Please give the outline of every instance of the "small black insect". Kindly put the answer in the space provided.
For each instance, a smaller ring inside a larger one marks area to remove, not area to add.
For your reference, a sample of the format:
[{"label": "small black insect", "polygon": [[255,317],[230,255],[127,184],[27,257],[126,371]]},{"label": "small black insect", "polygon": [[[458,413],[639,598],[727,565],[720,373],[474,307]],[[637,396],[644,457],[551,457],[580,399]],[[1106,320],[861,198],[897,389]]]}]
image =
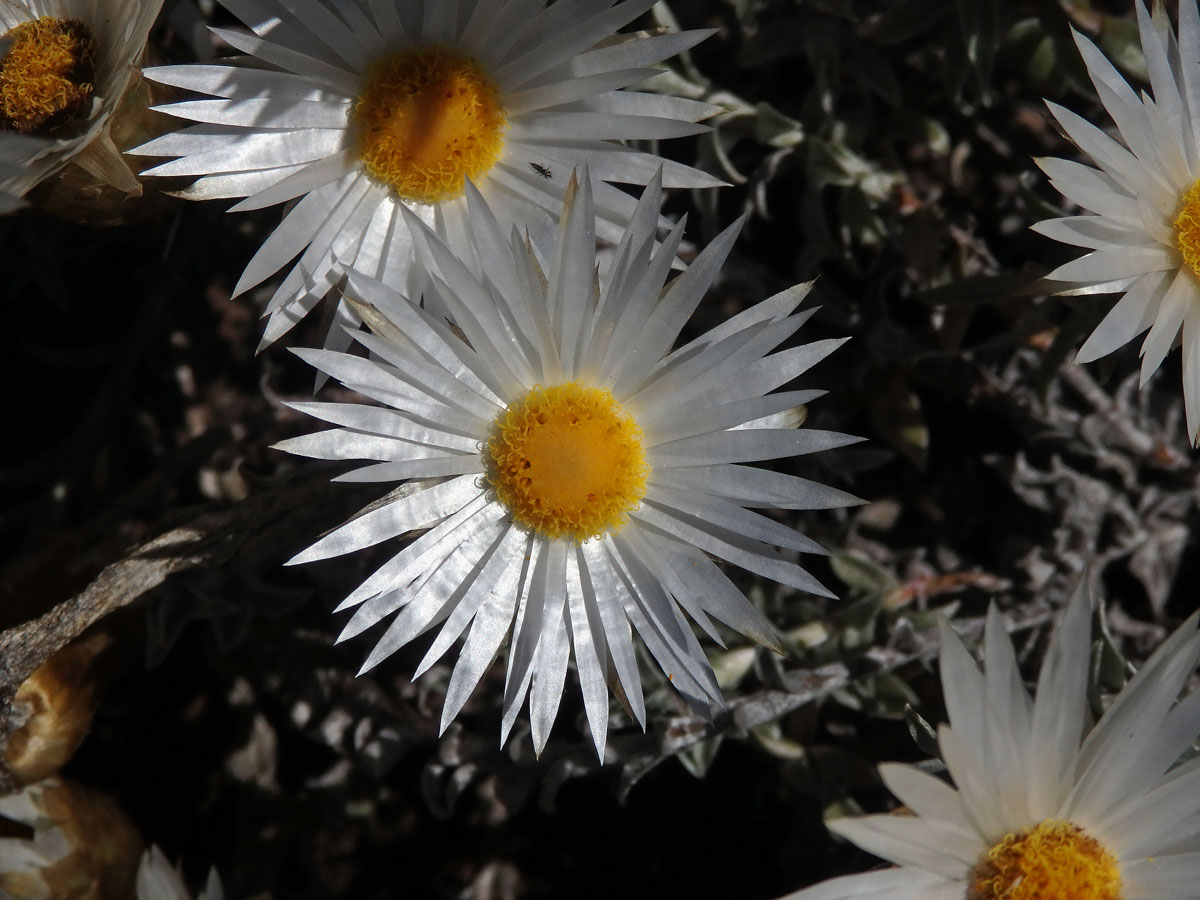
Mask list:
[{"label": "small black insect", "polygon": [[531,162],[530,165],[534,172],[543,178],[548,179],[552,178],[552,173],[550,169],[537,163]]}]

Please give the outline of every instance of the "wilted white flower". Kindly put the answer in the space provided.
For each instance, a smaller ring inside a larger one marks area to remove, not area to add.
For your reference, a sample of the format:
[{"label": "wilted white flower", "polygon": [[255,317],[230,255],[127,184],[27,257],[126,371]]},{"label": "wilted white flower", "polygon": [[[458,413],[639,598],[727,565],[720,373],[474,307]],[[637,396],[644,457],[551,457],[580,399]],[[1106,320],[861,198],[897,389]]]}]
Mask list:
[{"label": "wilted white flower", "polygon": [[[464,182],[473,180],[503,223],[551,233],[572,168],[586,159],[592,169],[600,235],[618,239],[636,201],[606,181],[643,184],[664,164],[667,186],[698,187],[721,183],[701,172],[616,143],[620,140],[670,138],[705,130],[694,123],[717,109],[697,101],[625,90],[657,74],[652,65],[697,43],[708,31],[639,36],[615,33],[654,4],[652,0],[558,0],[378,0],[365,4],[312,0],[222,0],[255,34],[216,30],[227,43],[252,55],[254,65],[208,64],[147,69],[152,80],[223,98],[170,103],[162,111],[200,123],[143,145],[135,152],[179,158],[147,170],[155,175],[202,176],[182,195],[196,199],[247,197],[231,209],[245,211],[297,200],[246,268],[234,294],[249,290],[300,257],[268,303],[264,347],[290,329],[329,291],[345,265],[404,289],[412,261],[413,239],[400,209],[414,210],[457,248],[466,240]],[[349,333],[333,327],[326,346],[348,347]],[[351,307],[339,304],[338,322],[358,324]]]},{"label": "wilted white flower", "polygon": [[1188,432],[1193,443],[1200,441],[1200,21],[1195,0],[1180,0],[1178,41],[1161,3],[1149,14],[1140,0],[1134,5],[1154,99],[1134,91],[1093,43],[1076,32],[1075,39],[1100,99],[1117,126],[1118,141],[1078,115],[1050,102],[1049,109],[1068,135],[1091,159],[1097,168],[1057,158],[1037,161],[1066,199],[1095,214],[1041,221],[1034,229],[1057,240],[1093,251],[1050,272],[1048,279],[1083,284],[1077,293],[1125,292],[1079,351],[1077,362],[1088,362],[1108,354],[1149,328],[1141,349],[1141,383],[1156,371],[1182,330],[1184,394]]},{"label": "wilted white flower", "polygon": [[21,160],[18,171],[0,172],[0,191],[19,197],[72,161],[102,181],[126,192],[139,192],[140,184],[123,160],[110,135],[111,120],[139,64],[152,25],[163,0],[0,0],[0,40],[7,42],[7,52],[0,61],[0,130],[44,138],[41,147]]},{"label": "wilted white flower", "polygon": [[594,213],[586,171],[580,189],[570,186],[548,272],[514,229],[510,237],[477,190],[468,186],[470,266],[412,216],[409,225],[430,270],[435,315],[403,299],[374,278],[351,273],[347,295],[370,305],[359,307],[373,332],[353,334],[372,359],[319,349],[295,351],[319,369],[383,406],[305,402],[295,408],[341,427],[283,442],[281,449],[318,458],[380,460],[341,478],[352,481],[409,481],[404,494],[334,530],[291,562],[326,559],[424,529],[340,606],[359,608],[341,635],[345,639],[397,613],[363,668],[370,668],[421,633],[441,626],[417,672],[419,676],[465,635],[443,708],[442,727],[450,723],[511,633],[503,707],[504,738],[529,693],[534,746],[541,752],[557,711],[570,656],[575,659],[591,734],[602,756],[607,730],[609,677],[618,681],[636,719],[645,726],[645,710],[632,633],[636,632],[677,689],[702,709],[721,703],[719,687],[684,612],[717,641],[713,617],[776,649],[774,629],[711,559],[710,554],[801,591],[830,596],[814,578],[779,551],[823,552],[816,543],[749,507],[805,509],[848,505],[854,497],[810,481],[741,463],[792,456],[852,443],[846,435],[798,427],[816,391],[770,392],[796,378],[843,342],[829,339],[772,353],[809,317],[792,314],[810,288],[798,285],[749,309],[672,353],[670,347],[716,275],[742,223],[729,227],[662,293],[682,235],[681,223],[656,247],[661,185],[657,175],[643,195],[603,282],[596,283]]},{"label": "wilted white flower", "polygon": [[878,815],[829,821],[830,829],[900,867],[834,879],[790,895],[790,900],[845,900],[850,897],[910,900],[1164,900],[1196,897],[1200,874],[1200,758],[1178,762],[1200,733],[1200,690],[1176,701],[1200,654],[1195,614],[1155,652],[1089,729],[1090,602],[1082,591],[1071,601],[1046,654],[1033,701],[1024,688],[1004,623],[994,607],[989,613],[984,642],[985,673],[981,673],[956,635],[944,624],[941,677],[950,724],[938,730],[939,747],[955,787],[913,765],[885,764],[879,769],[885,783],[914,815]]},{"label": "wilted white flower", "polygon": [[81,896],[80,889],[88,890],[86,896],[95,900],[126,900],[132,893],[142,843],[137,831],[110,797],[56,777],[27,786],[13,794],[0,797],[0,817],[23,825],[32,834],[28,837],[0,837],[0,896],[8,900],[53,900]]}]

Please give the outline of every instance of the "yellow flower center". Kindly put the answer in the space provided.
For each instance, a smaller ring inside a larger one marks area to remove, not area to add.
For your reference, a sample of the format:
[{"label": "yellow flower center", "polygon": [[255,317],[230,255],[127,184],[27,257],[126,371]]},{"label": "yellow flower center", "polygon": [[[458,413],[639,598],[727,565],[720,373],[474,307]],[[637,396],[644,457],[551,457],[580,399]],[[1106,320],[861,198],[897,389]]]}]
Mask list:
[{"label": "yellow flower center", "polygon": [[45,134],[67,121],[82,109],[93,93],[95,42],[88,28],[80,20],[43,17],[36,20],[22,23],[6,33],[3,39],[11,42],[9,50],[0,63],[0,100],[3,114],[2,129],[28,134]]},{"label": "yellow flower center", "polygon": [[475,60],[440,45],[395,51],[374,62],[367,71],[365,83],[349,116],[356,137],[358,155],[369,176],[393,189],[403,199],[432,205],[464,194],[464,177],[476,178],[489,170],[500,157],[506,120],[498,89]]},{"label": "yellow flower center", "polygon": [[1182,197],[1179,211],[1173,224],[1176,230],[1176,241],[1185,265],[1189,267],[1193,273],[1200,277],[1200,180],[1197,180]]},{"label": "yellow flower center", "polygon": [[1103,845],[1076,826],[1061,820],[1046,820],[1032,829],[1008,835],[981,858],[970,874],[967,900],[1120,900],[1122,883],[1117,860]]},{"label": "yellow flower center", "polygon": [[487,478],[518,523],[546,537],[581,541],[619,528],[644,496],[649,472],[639,426],[607,389],[584,387],[576,381],[549,388],[536,387],[498,417],[486,450]]}]

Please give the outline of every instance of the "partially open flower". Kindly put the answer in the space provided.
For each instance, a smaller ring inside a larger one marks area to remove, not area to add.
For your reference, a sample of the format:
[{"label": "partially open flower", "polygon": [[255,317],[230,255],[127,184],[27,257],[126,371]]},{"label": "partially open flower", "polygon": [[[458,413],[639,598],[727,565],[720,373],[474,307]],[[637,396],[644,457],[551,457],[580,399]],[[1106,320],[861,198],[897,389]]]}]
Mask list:
[{"label": "partially open flower", "polygon": [[811,286],[797,285],[745,311],[676,350],[670,348],[715,277],[740,228],[740,221],[723,232],[664,290],[683,231],[682,223],[657,245],[661,182],[653,177],[603,278],[598,280],[591,184],[584,170],[579,189],[571,180],[549,270],[515,230],[508,234],[478,191],[468,185],[469,265],[414,218],[408,225],[432,274],[424,309],[370,277],[351,272],[348,292],[374,332],[353,334],[372,359],[325,350],[297,352],[322,371],[382,405],[299,403],[296,408],[341,427],[283,442],[281,449],[318,458],[378,460],[342,480],[408,483],[395,498],[330,533],[291,562],[323,559],[423,531],[346,599],[342,608],[359,607],[342,634],[348,638],[396,614],[366,663],[368,669],[426,630],[440,629],[417,673],[421,674],[465,636],[441,715],[445,729],[510,636],[502,731],[506,737],[528,695],[535,749],[541,752],[555,717],[571,656],[575,659],[593,741],[602,756],[608,726],[608,686],[619,684],[637,721],[646,719],[633,635],[638,634],[674,686],[702,711],[722,704],[721,691],[687,616],[719,642],[714,618],[777,650],[777,633],[708,554],[799,591],[831,596],[790,554],[824,552],[816,542],[752,508],[813,509],[850,505],[856,498],[805,479],[746,464],[853,444],[855,437],[801,427],[808,403],[824,391],[776,389],[793,381],[843,343],[828,339],[780,350],[812,313],[795,313]]},{"label": "partially open flower", "polygon": [[113,118],[131,83],[139,81],[137,71],[150,29],[163,0],[8,0],[0,5],[0,38],[8,42],[8,52],[0,61],[0,130],[42,138],[46,143],[14,173],[0,174],[0,190],[21,197],[72,163],[99,186],[110,185],[121,193],[140,194],[139,181],[124,160],[112,137]]},{"label": "partially open flower", "polygon": [[1025,691],[1003,620],[994,608],[989,612],[984,645],[985,672],[981,673],[956,635],[944,625],[941,676],[950,725],[939,728],[938,742],[954,786],[914,766],[887,763],[879,768],[883,781],[915,816],[878,815],[831,820],[828,828],[899,867],[833,879],[788,896],[787,900],[927,900],[1157,900],[1197,897],[1200,867],[1200,757],[1179,761],[1200,734],[1200,690],[1176,699],[1200,658],[1199,614],[1194,615],[1154,653],[1093,726],[1089,728],[1090,603],[1082,590],[1068,606],[1043,663],[1034,700]]},{"label": "partially open flower", "polygon": [[113,801],[104,795],[56,777],[26,787],[17,793],[0,798],[0,816],[25,827],[29,836],[0,838],[0,896],[14,900],[127,900],[132,894],[142,843],[137,831]]}]

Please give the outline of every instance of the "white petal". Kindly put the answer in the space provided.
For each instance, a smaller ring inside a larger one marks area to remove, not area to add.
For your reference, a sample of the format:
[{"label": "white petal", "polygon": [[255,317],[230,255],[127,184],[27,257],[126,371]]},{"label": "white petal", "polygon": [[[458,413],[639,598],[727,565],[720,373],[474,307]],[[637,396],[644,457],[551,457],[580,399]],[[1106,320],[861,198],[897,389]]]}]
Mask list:
[{"label": "white petal", "polygon": [[1194,301],[1189,306],[1183,325],[1183,385],[1188,435],[1194,447],[1200,440],[1200,309]]},{"label": "white petal", "polygon": [[1049,280],[1072,281],[1107,281],[1177,268],[1177,259],[1161,245],[1154,244],[1098,250],[1058,267],[1046,276]]},{"label": "white petal", "polygon": [[[492,523],[491,527],[467,528],[470,536],[451,553],[444,556],[433,569],[423,572],[410,588],[398,591],[396,596],[383,595],[370,603],[387,603],[391,608],[402,607],[364,662],[359,674],[368,671],[411,640],[447,619],[456,609],[466,590],[475,585],[474,576],[478,562],[486,557],[490,559],[489,552],[502,537],[506,529],[503,525]],[[371,609],[369,604],[361,609],[355,618]],[[350,624],[338,640],[349,637]]]},{"label": "white petal", "polygon": [[[504,517],[504,511],[499,504],[491,502],[482,494],[458,511],[419,536],[372,574],[334,610],[340,612],[362,604],[355,615],[346,625],[340,640],[359,634],[402,606],[410,599],[402,593],[410,588],[425,574],[433,570],[458,548],[465,547],[481,533],[495,531]],[[378,600],[386,595],[388,600]]]},{"label": "white petal", "polygon": [[983,675],[961,640],[944,618],[939,623],[939,630],[941,647],[939,655],[940,677],[943,688],[944,700],[952,729],[967,745],[983,748],[983,722],[986,699]]},{"label": "white petal", "polygon": [[505,114],[511,117],[533,111],[574,102],[605,92],[637,83],[656,74],[658,69],[617,69],[529,88],[509,94],[504,99]]},{"label": "white petal", "polygon": [[521,578],[517,605],[507,657],[505,681],[503,695],[500,746],[505,744],[527,694],[533,674],[532,664],[543,617],[547,555],[543,552],[548,544],[544,541],[536,540],[531,543]]},{"label": "white petal", "polygon": [[245,195],[246,199],[230,208],[229,212],[244,211],[262,208],[290,200],[318,189],[347,175],[352,169],[350,151],[344,151],[313,162],[308,163],[260,188],[247,187],[237,195]]},{"label": "white petal", "polygon": [[875,815],[856,818],[835,819],[827,823],[829,828],[867,851],[897,864],[915,867],[948,879],[963,879],[984,848],[976,837],[965,835],[947,826],[912,817]]},{"label": "white petal", "polygon": [[334,478],[333,481],[351,483],[380,482],[385,481],[392,482],[410,479],[416,479],[468,474],[484,474],[484,466],[478,454],[441,456],[381,463],[357,469]]},{"label": "white petal", "polygon": [[824,555],[828,554],[820,545],[784,524],[746,509],[735,503],[705,494],[677,490],[653,483],[653,476],[646,497],[671,514],[704,522],[714,529],[733,531],[747,539],[782,548]]},{"label": "white petal", "polygon": [[1143,385],[1157,369],[1178,335],[1189,309],[1200,300],[1193,274],[1181,268],[1164,294],[1154,322],[1142,345],[1141,385]]},{"label": "white petal", "polygon": [[944,781],[914,766],[894,763],[884,763],[879,766],[879,773],[887,788],[915,814],[923,819],[945,823],[964,831],[971,828],[957,791]]},{"label": "white petal", "polygon": [[1200,657],[1200,634],[1196,634],[1196,616],[1192,617],[1156,651],[1124,688],[1089,735],[1081,750],[1079,775],[1069,802],[1072,809],[1085,820],[1094,821],[1112,804],[1122,799],[1159,773],[1145,770],[1143,750],[1145,742],[1161,728],[1168,712]]},{"label": "white petal", "polygon": [[720,465],[683,468],[658,468],[652,474],[656,481],[686,491],[705,492],[732,500],[744,506],[786,509],[817,509],[836,508],[853,505],[863,502],[857,497],[814,481],[761,468],[735,465]]},{"label": "white petal", "polygon": [[348,96],[355,96],[359,88],[357,76],[343,67],[316,58],[305,53],[234,30],[213,27],[213,33],[235,48],[293,73],[319,80],[323,84]]},{"label": "white petal", "polygon": [[1159,202],[1171,202],[1177,199],[1176,193],[1172,188],[1172,182],[1165,179],[1163,174],[1152,166],[1148,166],[1098,128],[1081,117],[1053,103],[1047,102],[1047,106],[1074,142],[1099,165],[1122,184],[1129,193],[1137,195],[1147,191]]},{"label": "white petal", "polygon": [[631,515],[633,519],[643,522],[675,538],[777,582],[820,596],[832,596],[829,591],[804,569],[784,559],[774,550],[758,542],[745,539],[735,533],[710,527],[707,523],[685,520],[649,500],[645,500]]},{"label": "white petal", "polygon": [[955,729],[943,725],[938,728],[939,750],[957,789],[964,813],[978,836],[988,843],[993,843],[1009,832],[1023,827],[1026,823],[1006,820],[1002,814],[995,784],[982,758],[982,745],[968,741]]},{"label": "white petal", "polygon": [[544,617],[533,664],[533,682],[530,692],[530,723],[535,752],[540,756],[548,739],[561,699],[570,652],[570,641],[566,623],[565,602],[565,578],[567,548],[564,541],[551,541],[545,549],[548,559]]},{"label": "white petal", "polygon": [[1091,602],[1085,579],[1081,579],[1051,639],[1038,679],[1031,724],[1031,753],[1027,792],[1033,817],[1040,819],[1061,815],[1066,796],[1073,782],[1078,752],[1088,713],[1086,689],[1091,648],[1090,622]]},{"label": "white petal", "polygon": [[1051,184],[1069,200],[1089,211],[1109,218],[1121,224],[1133,227],[1140,225],[1141,217],[1135,199],[1110,177],[1101,172],[1071,161],[1052,159],[1036,159],[1037,164],[1051,177]]},{"label": "white petal", "polygon": [[606,672],[606,642],[604,638],[604,629],[595,605],[587,602],[581,577],[586,564],[577,546],[568,556],[566,588],[567,592],[567,614],[586,716],[599,760],[603,761],[607,734],[609,705]]},{"label": "white petal", "polygon": [[1113,307],[1081,347],[1076,358],[1077,364],[1090,362],[1118,349],[1150,326],[1164,294],[1173,279],[1171,272],[1154,272],[1146,275],[1136,281]]},{"label": "white petal", "polygon": [[[966,886],[960,881],[948,882],[936,875],[920,869],[905,867],[897,867],[830,879],[808,888],[787,895],[779,900],[858,900],[865,897],[871,900],[952,900],[965,894]],[[943,898],[942,889],[948,889],[949,893]]]},{"label": "white petal", "polygon": [[576,377],[577,364],[584,347],[597,297],[595,261],[595,220],[591,192],[591,182],[586,165],[579,174],[583,185],[578,187],[573,179],[568,186],[563,208],[562,221],[553,253],[547,286],[547,305],[555,330],[563,371],[569,379]]},{"label": "white petal", "polygon": [[[1128,900],[1178,900],[1195,896],[1197,875],[1200,870],[1200,852],[1152,857],[1122,864],[1122,896]],[[1180,7],[1187,6],[1187,0],[1183,0]]]},{"label": "white petal", "polygon": [[705,554],[688,545],[647,532],[645,537],[652,541],[657,556],[679,587],[668,585],[678,601],[683,605],[686,599],[725,624],[765,646],[782,653],[783,649],[776,629],[763,615]]},{"label": "white petal", "polygon": [[160,111],[198,122],[258,128],[285,129],[328,128],[345,129],[350,105],[349,99],[335,102],[324,101],[298,100],[290,98],[256,98],[183,101],[156,108]]},{"label": "white petal", "polygon": [[[442,712],[440,728],[442,732],[459,712],[485,671],[491,664],[501,645],[507,638],[516,608],[522,563],[531,538],[511,526],[501,543],[482,568],[472,587],[449,618],[427,656],[430,662],[440,657],[450,642],[442,639],[451,629],[456,615],[472,619],[471,630],[460,652],[448,686]],[[426,668],[423,662],[417,672]]]},{"label": "white petal", "polygon": [[611,388],[617,397],[628,397],[666,353],[716,277],[742,227],[745,218],[736,221],[724,230],[700,253],[689,267],[672,282],[666,293],[650,315],[640,333],[634,337],[619,364],[621,373]]},{"label": "white petal", "polygon": [[339,181],[310,193],[288,212],[280,224],[257,251],[235,286],[235,295],[258,284],[277,271],[293,258],[331,221],[340,224],[351,209],[367,191],[369,185],[352,175],[348,175]]},{"label": "white petal", "polygon": [[581,548],[586,566],[582,571],[584,595],[594,602],[596,610],[604,626],[604,630],[614,668],[634,718],[644,730],[646,723],[646,715],[638,665],[631,637],[631,627],[624,612],[626,589],[614,569],[610,558],[604,548],[604,540],[586,541]]},{"label": "white petal", "polygon": [[[229,99],[245,99],[260,98],[266,93],[271,99],[301,101],[323,101],[344,99],[340,93],[332,93],[327,85],[306,76],[273,70],[221,64],[195,64],[145,68],[142,73],[150,80],[200,93],[205,93]],[[159,108],[166,112],[171,110],[170,105]]]},{"label": "white petal", "polygon": [[429,525],[455,512],[480,493],[474,476],[460,476],[390,503],[348,522],[290,560],[287,564],[297,564],[344,554],[373,545],[411,530]]},{"label": "white petal", "polygon": [[804,454],[858,443],[861,438],[815,429],[802,428],[783,430],[772,429],[727,431],[679,440],[653,447],[648,455],[652,466],[698,466],[724,463],[756,461]]},{"label": "white petal", "polygon": [[336,128],[317,128],[294,131],[257,133],[248,135],[218,148],[197,153],[155,166],[142,173],[161,176],[205,175],[221,172],[230,172],[278,167],[308,162],[330,156],[341,150],[345,139],[345,130]]},{"label": "white petal", "polygon": [[1093,249],[1105,249],[1133,245],[1146,242],[1144,234],[1139,230],[1109,220],[1101,216],[1083,215],[1046,220],[1032,225],[1031,229],[1052,239],[1073,245]]},{"label": "white petal", "polygon": [[331,423],[366,432],[403,439],[462,452],[477,451],[478,439],[454,434],[436,426],[416,421],[400,412],[374,406],[339,402],[294,402],[286,405],[297,411]]}]

